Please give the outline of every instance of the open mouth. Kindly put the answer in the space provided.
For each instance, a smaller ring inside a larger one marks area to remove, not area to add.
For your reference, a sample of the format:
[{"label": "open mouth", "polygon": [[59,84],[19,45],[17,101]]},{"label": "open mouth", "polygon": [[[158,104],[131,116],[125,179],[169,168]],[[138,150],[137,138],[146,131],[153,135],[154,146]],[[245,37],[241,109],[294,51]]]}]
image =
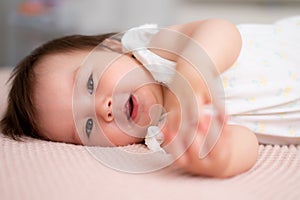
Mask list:
[{"label": "open mouth", "polygon": [[128,101],[126,103],[125,108],[126,106],[126,111],[127,119],[130,120],[130,119],[133,120],[135,119],[137,115],[138,107],[137,101],[134,95],[130,95]]}]

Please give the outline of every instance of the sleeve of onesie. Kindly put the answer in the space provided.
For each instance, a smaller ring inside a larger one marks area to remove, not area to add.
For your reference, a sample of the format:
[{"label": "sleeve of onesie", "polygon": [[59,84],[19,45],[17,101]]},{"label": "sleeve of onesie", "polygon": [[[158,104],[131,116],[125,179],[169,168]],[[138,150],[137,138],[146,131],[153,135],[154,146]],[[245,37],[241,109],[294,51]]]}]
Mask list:
[{"label": "sleeve of onesie", "polygon": [[161,83],[168,85],[170,84],[175,72],[176,63],[163,58],[157,55],[147,48],[152,38],[155,34],[159,32],[157,25],[151,24],[147,24],[137,27],[133,28],[124,33],[121,41],[122,43],[124,53],[131,52],[135,56],[138,61],[142,63],[145,68],[150,72],[155,80]]}]

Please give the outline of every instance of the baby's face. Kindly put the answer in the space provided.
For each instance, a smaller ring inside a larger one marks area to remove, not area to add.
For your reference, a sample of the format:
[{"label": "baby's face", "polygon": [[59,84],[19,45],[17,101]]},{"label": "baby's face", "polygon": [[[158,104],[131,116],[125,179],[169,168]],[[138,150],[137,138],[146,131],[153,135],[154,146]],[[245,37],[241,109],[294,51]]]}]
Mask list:
[{"label": "baby's face", "polygon": [[[85,59],[89,53],[88,51],[76,51],[71,53],[63,53],[49,56],[43,59],[36,67],[35,72],[37,76],[37,81],[34,93],[34,103],[37,109],[38,126],[40,127],[40,134],[51,140],[56,141],[78,144],[83,144],[100,145],[102,140],[96,127],[100,127],[102,131],[112,144],[117,145],[125,145],[141,141],[143,137],[136,137],[127,133],[124,129],[120,128],[112,109],[115,103],[124,110],[124,115],[127,115],[129,123],[133,123],[139,126],[145,126],[149,124],[151,120],[148,113],[149,113],[153,105],[163,105],[163,99],[162,87],[154,82],[152,77],[135,59],[128,55],[121,55],[114,52],[100,51],[96,53],[96,58],[93,62],[92,66],[85,70],[81,67]],[[139,70],[143,75],[139,79],[143,79],[149,84],[143,84],[138,87],[128,81],[122,82],[125,77],[132,72]],[[121,91],[130,98],[125,101],[114,101],[114,92],[116,88]],[[108,59],[115,60],[110,66],[103,66]],[[73,95],[75,90],[76,105],[74,106]],[[74,120],[74,109],[76,114],[76,126]],[[80,90],[74,89],[75,82]],[[99,71],[102,71],[101,78]],[[76,77],[80,77],[77,81]]]}]

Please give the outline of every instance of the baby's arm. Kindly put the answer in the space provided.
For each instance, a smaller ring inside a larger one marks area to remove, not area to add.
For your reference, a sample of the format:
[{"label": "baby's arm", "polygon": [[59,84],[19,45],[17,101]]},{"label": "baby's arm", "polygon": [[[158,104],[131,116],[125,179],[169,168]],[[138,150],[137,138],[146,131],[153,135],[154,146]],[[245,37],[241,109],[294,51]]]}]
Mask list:
[{"label": "baby's arm", "polygon": [[[204,97],[204,102],[209,101],[209,93],[205,82],[199,74],[199,72],[191,66],[191,64],[186,61],[182,55],[186,55],[191,53],[198,54],[192,50],[189,49],[191,43],[197,42],[205,51],[215,65],[220,74],[232,66],[232,65],[236,60],[239,54],[242,45],[241,36],[235,25],[223,19],[208,19],[206,20],[196,21],[185,24],[175,25],[162,30],[154,36],[149,45],[151,47],[155,47],[152,51],[162,57],[176,62],[177,64],[176,68],[178,72],[189,77],[191,85],[200,88]],[[179,55],[171,53],[169,52],[179,52]],[[164,49],[169,51],[159,50],[159,49]]]},{"label": "baby's arm", "polygon": [[[186,40],[180,36],[182,34],[186,36],[199,43],[207,53],[214,63],[219,71],[221,73],[230,67],[236,60],[239,54],[241,47],[241,36],[235,25],[225,20],[221,19],[206,19],[208,20],[203,20],[192,22],[185,24],[171,26],[155,35],[149,45],[151,47],[155,47],[169,50],[175,52],[182,52],[191,40]],[[152,51],[164,58],[175,61],[178,61],[179,56],[166,51],[154,49]],[[172,34],[172,31],[177,32],[181,34]]]},{"label": "baby's arm", "polygon": [[[204,139],[204,130],[199,129],[196,137],[192,144],[177,162],[184,168],[192,173],[211,176],[226,177],[234,175],[245,171],[254,165],[258,154],[258,143],[254,134],[249,130],[240,126],[225,125],[222,133],[215,147],[205,159],[199,160],[199,152],[201,143]],[[235,26],[225,20],[213,19],[203,21],[193,22],[188,24],[169,27],[172,29],[180,32],[190,37],[201,45],[215,64],[217,70],[221,73],[230,67],[235,61],[238,56],[241,46],[241,38],[239,33]],[[188,80],[194,91],[198,99],[198,104],[200,111],[204,103],[208,103],[210,99],[209,93],[204,80],[202,78],[188,62],[181,57],[165,51],[153,50],[156,53],[163,57],[177,62],[176,69]],[[165,97],[165,106],[169,114],[166,125],[163,129],[166,139],[166,145],[176,135],[177,131],[176,125],[181,113],[177,110],[179,106],[174,101],[174,97],[170,92],[166,92]],[[154,37],[150,45],[166,49],[172,49],[176,52],[189,52],[189,44],[190,40],[183,40],[173,37],[168,37],[168,31],[162,31]],[[203,117],[199,117],[200,125],[203,121]],[[172,154],[172,146],[170,149]]]}]

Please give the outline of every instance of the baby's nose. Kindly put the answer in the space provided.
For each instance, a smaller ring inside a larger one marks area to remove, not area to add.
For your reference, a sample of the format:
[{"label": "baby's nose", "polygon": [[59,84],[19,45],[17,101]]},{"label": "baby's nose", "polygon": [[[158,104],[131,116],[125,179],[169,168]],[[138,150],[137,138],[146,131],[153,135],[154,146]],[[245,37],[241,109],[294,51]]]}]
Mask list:
[{"label": "baby's nose", "polygon": [[98,102],[98,105],[96,105],[96,109],[97,115],[101,117],[104,121],[109,122],[110,122],[114,119],[112,111],[112,99],[110,98],[104,98],[102,101]]}]

